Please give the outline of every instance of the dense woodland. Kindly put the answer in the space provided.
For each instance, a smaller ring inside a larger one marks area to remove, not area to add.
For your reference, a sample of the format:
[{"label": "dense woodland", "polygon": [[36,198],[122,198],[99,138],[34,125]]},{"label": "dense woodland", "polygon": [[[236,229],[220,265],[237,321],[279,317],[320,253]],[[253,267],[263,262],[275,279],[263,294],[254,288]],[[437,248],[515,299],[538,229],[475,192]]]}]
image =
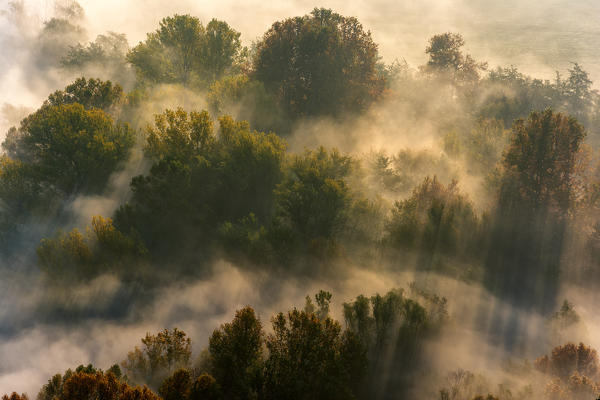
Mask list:
[{"label": "dense woodland", "polygon": [[[512,65],[492,67],[466,53],[464,37],[457,33],[441,33],[430,38],[424,51],[429,61],[417,68],[398,61],[383,63],[370,32],[357,19],[318,8],[306,15],[277,21],[251,46],[243,47],[240,33],[223,20],[202,21],[191,15],[168,15],[144,41],[130,47],[124,34],[110,33],[80,43],[76,18],[53,18],[45,23],[37,47],[48,65],[78,78],[63,89],[50,94],[42,105],[5,134],[0,160],[0,267],[38,275],[48,299],[39,303],[34,318],[41,321],[60,318],[71,324],[92,316],[85,308],[52,298],[107,274],[135,288],[93,313],[93,317],[117,320],[168,282],[208,278],[216,260],[226,260],[246,270],[321,280],[343,275],[348,263],[376,271],[411,271],[442,276],[481,286],[486,293],[516,309],[547,318],[546,352],[503,367],[508,378],[501,384],[486,376],[486,371],[440,371],[425,349],[456,322],[447,305],[453,302],[415,282],[384,294],[364,293],[343,304],[342,320],[336,321],[329,310],[333,294],[323,290],[296,307],[274,315],[259,315],[250,305],[238,310],[231,321],[216,328],[207,342],[195,342],[175,326],[145,336],[137,347],[110,366],[82,365],[53,375],[35,396],[40,400],[95,399],[368,399],[427,398],[444,400],[593,399],[600,394],[600,367],[596,351],[568,332],[583,324],[574,305],[558,296],[564,283],[595,291],[600,280],[600,96],[582,65],[575,63],[550,81],[525,75]],[[432,149],[404,148],[394,153],[379,149],[355,153],[322,146],[290,149],[309,132],[368,143],[375,131],[426,126]],[[518,359],[525,344],[518,341],[526,327],[517,325],[480,333]],[[82,223],[74,205],[93,198],[110,198],[118,203],[110,211]],[[182,100],[189,107],[161,108],[166,98]],[[27,399],[14,392],[3,399]]]}]

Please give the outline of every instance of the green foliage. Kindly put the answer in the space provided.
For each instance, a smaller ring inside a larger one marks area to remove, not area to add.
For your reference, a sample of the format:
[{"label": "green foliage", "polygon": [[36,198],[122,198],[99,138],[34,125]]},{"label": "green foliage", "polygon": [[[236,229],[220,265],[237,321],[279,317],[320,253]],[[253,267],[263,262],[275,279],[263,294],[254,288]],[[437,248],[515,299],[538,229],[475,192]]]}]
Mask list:
[{"label": "green foliage", "polygon": [[89,73],[90,71],[95,74],[109,75],[114,79],[123,79],[129,72],[126,56],[129,50],[129,46],[125,34],[120,34],[113,32],[109,32],[105,35],[98,35],[94,41],[84,45],[80,43],[70,47],[67,53],[61,58],[60,63],[63,68],[68,71],[83,73]]},{"label": "green foliage", "polygon": [[35,58],[39,63],[38,67],[45,69],[61,66],[61,58],[68,53],[71,47],[76,45],[85,37],[85,30],[77,24],[76,18],[52,18],[45,22],[42,29],[39,33],[33,50]]},{"label": "green foliage", "polygon": [[96,216],[92,218],[91,228],[87,228],[84,235],[75,229],[68,233],[59,232],[56,237],[43,239],[37,250],[39,268],[53,280],[88,279],[105,273],[114,272],[126,275],[129,269],[142,259],[147,251],[138,241],[123,234],[114,227],[111,219]]},{"label": "green foliage", "polygon": [[57,106],[78,103],[82,105],[87,109],[97,108],[107,112],[115,111],[115,108],[119,106],[122,102],[124,97],[122,88],[117,84],[113,85],[111,81],[104,81],[97,79],[87,79],[82,77],[77,79],[63,90],[56,91],[49,95],[48,99],[44,102],[44,106]]},{"label": "green foliage", "polygon": [[396,202],[387,225],[387,240],[392,246],[402,248],[416,248],[428,254],[443,253],[454,255],[464,254],[468,250],[472,250],[478,226],[478,219],[473,207],[469,200],[459,193],[456,180],[447,186],[442,185],[435,176],[432,180],[428,176],[418,188],[416,188],[408,199]]},{"label": "green foliage", "polygon": [[293,244],[303,250],[307,249],[317,255],[326,255],[330,250],[325,250],[335,245],[335,239],[345,225],[351,198],[350,192],[346,180],[351,171],[353,161],[350,157],[342,155],[336,150],[328,151],[322,147],[315,151],[307,151],[301,155],[293,156],[289,162],[284,180],[276,188],[277,227],[284,236],[292,238]]},{"label": "green foliage", "polygon": [[[285,145],[276,135],[250,131],[248,124],[224,117],[219,120],[220,130],[218,137],[213,131],[211,120],[206,112],[187,114],[184,110],[168,111],[156,117],[155,126],[148,129],[146,153],[154,163],[148,175],[134,178],[132,182],[133,197],[129,204],[119,210],[116,217],[117,224],[124,232],[137,231],[151,249],[159,253],[172,246],[182,247],[189,245],[210,247],[214,231],[223,225],[222,231],[226,234],[231,230],[227,227],[253,214],[260,221],[268,220],[273,212],[273,190],[281,179]],[[170,239],[165,242],[165,231]]]},{"label": "green foliage", "polygon": [[358,112],[367,109],[381,94],[385,84],[377,69],[378,55],[377,46],[373,41],[369,32],[365,32],[356,18],[344,17],[329,10],[316,8],[309,15],[287,19],[273,24],[257,45],[256,54],[254,61],[254,76],[272,93],[276,96],[279,104],[289,117],[294,118],[305,116],[328,115],[340,116],[345,113]]},{"label": "green foliage", "polygon": [[5,156],[0,156],[0,243],[0,247],[5,246],[9,239],[15,235],[30,218],[52,215],[56,212],[56,205],[52,201],[51,191],[32,179],[33,173],[31,166]]},{"label": "green foliage", "polygon": [[176,15],[162,19],[160,26],[156,32],[148,34],[146,41],[133,48],[127,56],[128,61],[134,66],[141,80],[156,83],[177,83],[187,86],[205,86],[218,79],[226,72],[232,68],[241,54],[240,33],[230,28],[227,23],[213,19],[205,28],[198,18],[187,15]]},{"label": "green foliage", "polygon": [[99,193],[103,190],[110,176],[127,158],[134,141],[133,133],[127,125],[115,124],[111,118],[99,109],[86,110],[81,104],[72,104],[43,107],[22,121],[20,128],[13,131],[2,145],[9,157],[31,165],[36,180],[66,195]]},{"label": "green foliage", "polygon": [[218,329],[214,331],[209,340],[209,349],[212,374],[220,384],[224,398],[231,399],[248,399],[255,398],[261,392],[263,351],[263,335],[261,323],[250,306],[237,311],[233,322],[224,324]]},{"label": "green foliage", "polygon": [[231,114],[236,116],[237,119],[246,120],[254,127],[261,130],[283,133],[289,129],[288,122],[284,119],[274,96],[265,89],[264,85],[260,82],[252,79],[247,74],[235,74],[237,75],[226,76],[216,81],[210,86],[207,98],[210,110],[215,115]]},{"label": "green foliage", "polygon": [[[422,341],[439,330],[447,319],[446,300],[428,292],[415,290],[415,299],[407,298],[402,290],[393,290],[382,296],[378,294],[370,298],[360,295],[352,302],[344,303],[344,316],[348,330],[353,334],[366,350],[369,362],[369,373],[361,391],[364,396],[382,396],[393,393],[400,394],[407,390],[413,383],[410,379],[411,371],[418,367],[423,360],[421,359]],[[385,371],[396,370],[396,375],[392,378]],[[424,300],[425,307],[415,300],[417,298]]]},{"label": "green foliage", "polygon": [[504,179],[500,202],[501,207],[518,207],[522,210],[537,212],[553,210],[559,215],[566,215],[573,199],[576,182],[575,176],[577,156],[585,136],[584,128],[574,118],[548,110],[541,112],[532,112],[527,120],[517,120],[513,126],[510,144],[503,159]]},{"label": "green foliage", "polygon": [[352,399],[366,368],[366,361],[361,344],[351,332],[342,332],[339,324],[330,318],[320,319],[316,314],[294,309],[286,315],[280,313],[272,319],[274,334],[268,335],[266,345],[270,353],[265,366],[265,399]]},{"label": "green foliage", "polygon": [[424,70],[432,73],[459,85],[476,83],[479,79],[479,72],[487,69],[487,63],[478,63],[469,55],[464,55],[461,49],[465,44],[464,40],[460,34],[447,32],[446,33],[435,35],[431,38],[425,52],[430,56]]},{"label": "green foliage", "polygon": [[490,91],[479,108],[482,116],[503,119],[505,126],[510,126],[515,119],[526,118],[532,110],[543,110],[549,108],[566,113],[576,118],[591,132],[596,134],[599,128],[597,107],[600,99],[598,92],[590,87],[592,83],[587,72],[578,64],[574,63],[573,68],[568,70],[569,76],[564,80],[557,71],[555,81],[535,79],[525,75],[512,66],[504,68],[500,67],[490,71],[489,75],[483,83],[482,89]]},{"label": "green foliage", "polygon": [[329,317],[329,309],[332,293],[321,290],[315,295],[315,299],[317,306],[314,305],[310,297],[306,295],[306,301],[304,309],[304,312],[311,314],[315,314],[319,319],[323,320]]},{"label": "green foliage", "polygon": [[[176,328],[172,330],[165,329],[155,335],[146,334],[145,338],[141,339],[143,345],[141,349],[136,346],[134,350],[128,353],[127,357],[121,364],[129,379],[137,383],[144,383],[153,388],[158,388],[165,379],[178,369],[189,367],[191,354],[191,340],[186,337],[186,333]],[[184,377],[178,375],[178,379]]]}]

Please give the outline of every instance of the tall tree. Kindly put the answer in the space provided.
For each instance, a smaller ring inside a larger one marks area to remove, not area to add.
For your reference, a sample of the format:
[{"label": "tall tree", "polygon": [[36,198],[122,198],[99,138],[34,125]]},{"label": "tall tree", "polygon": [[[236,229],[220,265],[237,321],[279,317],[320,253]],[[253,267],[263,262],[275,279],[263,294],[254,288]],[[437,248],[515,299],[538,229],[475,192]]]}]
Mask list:
[{"label": "tall tree", "polygon": [[262,376],[261,378],[263,337],[262,326],[254,311],[250,306],[237,311],[233,322],[224,324],[218,329],[214,331],[209,340],[209,348],[212,370],[212,374],[222,388],[224,397],[228,399],[246,399],[255,398],[261,392]]},{"label": "tall tree", "polygon": [[269,335],[266,342],[269,353],[265,368],[265,398],[298,400],[303,399],[353,399],[366,369],[366,360],[362,345],[355,335],[349,332],[342,332],[339,323],[328,317],[320,318],[314,313],[294,309],[286,314],[280,313],[273,318],[273,334]]},{"label": "tall tree", "polygon": [[429,44],[426,49],[429,59],[425,67],[425,70],[447,79],[457,84],[473,83],[479,80],[479,72],[484,70],[488,67],[486,63],[478,63],[468,54],[464,55],[461,48],[466,44],[461,34],[448,32],[441,34],[435,35],[430,39]]},{"label": "tall tree", "polygon": [[[557,216],[564,215],[568,212],[577,189],[576,185],[577,161],[579,151],[586,133],[583,127],[572,117],[549,110],[542,112],[532,112],[527,120],[517,120],[513,126],[511,140],[503,160],[505,197],[501,201],[518,202],[512,204],[523,211],[542,212],[549,210],[557,212]],[[510,206],[502,202],[501,206]]]},{"label": "tall tree", "polygon": [[304,116],[327,115],[340,115],[364,110],[381,95],[384,85],[377,68],[378,58],[377,46],[356,18],[342,16],[330,10],[316,8],[309,15],[287,19],[273,24],[258,44],[254,61],[254,74],[257,79],[265,84],[266,88],[276,95],[281,106],[292,118]]},{"label": "tall tree", "polygon": [[188,86],[206,85],[219,78],[225,71],[233,66],[241,50],[240,33],[230,28],[229,24],[213,19],[205,28],[198,18],[187,15],[176,15],[162,19],[158,30],[147,35],[146,41],[139,44],[131,50],[127,57],[129,61],[136,69],[141,79],[155,83],[177,83]]}]

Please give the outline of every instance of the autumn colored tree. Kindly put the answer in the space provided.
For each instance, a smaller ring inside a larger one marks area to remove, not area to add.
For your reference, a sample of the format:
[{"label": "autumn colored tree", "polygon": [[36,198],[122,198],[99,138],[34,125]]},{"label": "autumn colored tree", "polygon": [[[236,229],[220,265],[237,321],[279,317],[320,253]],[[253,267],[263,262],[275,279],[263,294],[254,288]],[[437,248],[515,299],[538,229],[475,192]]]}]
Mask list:
[{"label": "autumn colored tree", "polygon": [[[91,364],[86,365],[79,365],[75,370],[69,369],[64,372],[64,374],[55,374],[52,378],[48,380],[47,384],[43,385],[37,395],[37,400],[48,400],[63,399],[65,396],[64,390],[65,384],[71,377],[78,374],[81,375],[91,377],[91,381],[103,380],[111,375],[110,380],[116,384],[118,383],[114,381],[123,379],[119,366],[115,364],[108,369],[105,374],[102,370],[96,368]],[[98,378],[95,374],[99,374]]]},{"label": "autumn colored tree", "polygon": [[268,90],[276,96],[283,110],[292,118],[307,116],[328,115],[338,116],[367,109],[381,94],[384,86],[382,76],[377,72],[378,50],[369,32],[365,32],[357,18],[342,16],[330,10],[315,8],[309,15],[287,19],[273,24],[258,43],[254,60],[254,77],[265,85]]},{"label": "autumn colored tree", "polygon": [[90,373],[82,372],[76,372],[65,380],[61,396],[57,397],[58,400],[106,400],[110,399],[119,400],[160,400],[159,397],[146,387],[131,387],[126,383],[118,380],[114,374],[109,372],[105,374],[101,372]]},{"label": "autumn colored tree", "polygon": [[192,385],[189,396],[189,400],[216,400],[220,399],[221,394],[219,386],[215,379],[211,375],[204,373],[197,378]]},{"label": "autumn colored tree", "polygon": [[28,396],[25,394],[24,393],[20,395],[18,393],[14,392],[11,393],[13,394],[8,395],[6,394],[2,396],[2,400],[29,400]]},{"label": "autumn colored tree", "polygon": [[537,359],[534,366],[541,372],[556,376],[561,379],[568,380],[574,372],[594,380],[598,378],[600,370],[597,351],[581,343],[577,345],[570,343],[564,345],[555,347],[552,351],[550,357],[544,356]]}]

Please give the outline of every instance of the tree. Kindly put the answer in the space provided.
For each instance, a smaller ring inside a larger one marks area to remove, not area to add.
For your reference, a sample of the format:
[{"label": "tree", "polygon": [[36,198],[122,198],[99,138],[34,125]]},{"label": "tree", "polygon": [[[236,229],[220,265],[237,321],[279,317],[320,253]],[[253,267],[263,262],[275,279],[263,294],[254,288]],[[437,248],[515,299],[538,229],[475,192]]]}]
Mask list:
[{"label": "tree", "polygon": [[221,393],[215,379],[212,376],[205,373],[194,379],[193,374],[188,369],[178,369],[162,383],[159,392],[163,400],[214,400],[221,399]]},{"label": "tree", "polygon": [[51,190],[33,179],[34,175],[33,169],[30,165],[3,155],[0,160],[0,248],[4,248],[13,238],[18,237],[17,233],[25,223],[31,219],[55,214],[57,205],[50,200],[53,198]]},{"label": "tree", "polygon": [[[62,400],[66,398],[65,387],[66,382],[75,375],[80,375],[76,380],[78,383],[70,383],[72,389],[77,386],[80,389],[93,391],[97,384],[106,387],[107,382],[110,381],[113,388],[118,387],[122,376],[118,365],[114,365],[108,369],[105,374],[102,370],[96,368],[91,364],[86,365],[80,365],[74,370],[68,369],[61,375],[60,373],[53,376],[40,390],[37,396],[37,400]],[[81,385],[82,381],[87,381],[86,385]],[[87,385],[87,390],[82,387]]]},{"label": "tree", "polygon": [[336,150],[328,151],[321,146],[317,151],[307,151],[303,154],[293,156],[289,162],[285,178],[278,186],[276,190],[276,202],[279,231],[285,232],[280,237],[290,236],[294,242],[292,245],[303,251],[308,248],[314,255],[318,255],[328,248],[335,246],[335,238],[342,230],[346,221],[348,208],[350,204],[350,191],[346,181],[350,173],[352,165],[352,158],[341,154]]},{"label": "tree", "polygon": [[[426,361],[422,357],[423,340],[439,331],[447,317],[446,300],[437,296],[415,288],[413,298],[407,297],[402,289],[391,290],[384,295],[377,294],[369,298],[361,295],[351,302],[344,303],[344,316],[348,331],[354,335],[365,350],[368,358],[369,368],[365,381],[361,385],[360,393],[365,397],[378,396],[393,396],[402,397],[414,383],[411,375],[420,368],[425,368],[420,364]],[[395,371],[392,376],[388,371]],[[417,298],[423,303],[418,303]]]},{"label": "tree", "polygon": [[8,156],[23,163],[29,164],[33,170],[33,179],[56,190],[66,196],[78,194],[96,194],[103,191],[111,174],[117,170],[127,158],[134,141],[133,131],[127,126],[114,123],[112,118],[99,109],[86,110],[80,103],[43,107],[22,121],[19,129],[11,131],[2,145]]},{"label": "tree", "polygon": [[425,52],[429,55],[429,59],[424,69],[460,85],[465,84],[474,83],[479,80],[479,71],[484,71],[487,67],[487,63],[478,63],[469,55],[464,55],[461,49],[465,43],[463,38],[459,33],[446,33],[435,35],[431,38]]},{"label": "tree", "polygon": [[67,53],[61,58],[60,63],[63,68],[69,71],[88,74],[92,73],[96,76],[110,77],[121,82],[130,74],[130,69],[126,57],[129,50],[129,46],[125,34],[120,34],[113,32],[109,32],[104,35],[98,35],[95,40],[84,45],[80,43],[70,47]]},{"label": "tree", "polygon": [[438,252],[453,255],[460,255],[474,249],[473,245],[478,226],[478,219],[472,204],[465,196],[460,194],[456,180],[447,186],[442,185],[436,177],[432,178],[427,177],[413,192],[408,199],[396,202],[387,225],[387,239],[392,246],[403,248],[414,248],[420,250],[429,255],[433,255]]},{"label": "tree", "polygon": [[199,376],[194,382],[190,391],[189,400],[216,400],[221,398],[221,394],[218,385],[216,381],[211,375],[204,373]]},{"label": "tree", "polygon": [[547,313],[555,307],[558,290],[559,273],[568,225],[572,215],[572,206],[580,191],[580,172],[584,164],[580,162],[580,153],[586,132],[583,127],[572,117],[548,109],[542,112],[532,112],[527,120],[519,119],[513,125],[509,144],[504,154],[499,173],[498,196],[490,231],[490,246],[486,261],[486,283],[497,295],[521,306],[538,308]]},{"label": "tree", "polygon": [[568,70],[569,74],[564,86],[565,97],[568,103],[567,107],[567,111],[572,115],[585,123],[589,122],[590,117],[594,103],[595,94],[597,97],[597,91],[591,90],[593,83],[588,74],[578,63],[573,63],[573,68]]},{"label": "tree", "polygon": [[261,323],[250,306],[237,311],[233,322],[224,324],[218,329],[214,331],[209,340],[209,349],[212,368],[212,374],[221,387],[225,398],[230,399],[245,399],[254,398],[261,392],[261,377],[263,335]]},{"label": "tree", "polygon": [[226,22],[213,19],[206,25],[206,31],[200,51],[200,63],[201,69],[211,83],[219,79],[233,66],[240,61],[244,54],[241,44],[240,39],[241,34],[230,27]]},{"label": "tree", "polygon": [[318,318],[322,320],[326,319],[329,315],[329,311],[330,303],[332,297],[331,293],[326,291],[320,290],[315,296],[315,300],[317,304],[316,308],[311,299],[308,295],[305,299],[306,301],[304,311],[310,314],[314,313]]},{"label": "tree", "polygon": [[192,382],[192,377],[190,371],[182,368],[177,370],[169,377],[164,380],[160,387],[158,392],[163,400],[181,400],[189,398],[189,393]]},{"label": "tree", "polygon": [[555,347],[552,351],[550,358],[545,355],[539,358],[535,362],[535,367],[541,372],[555,376],[566,381],[575,373],[585,376],[591,379],[595,380],[599,377],[600,367],[596,350],[581,343],[577,345],[570,343],[564,345]]},{"label": "tree", "polygon": [[553,211],[556,216],[565,216],[571,206],[576,190],[577,157],[585,135],[584,128],[573,118],[549,109],[543,112],[532,112],[527,120],[520,119],[514,122],[509,146],[505,153],[503,162],[504,176],[504,184],[500,207],[518,207],[523,211],[535,213]]},{"label": "tree", "polygon": [[161,399],[146,387],[137,387],[133,388],[126,383],[118,380],[114,374],[109,372],[105,374],[99,371],[94,373],[76,372],[64,381],[62,395],[56,398],[59,400],[140,400],[159,400]]},{"label": "tree", "polygon": [[265,368],[265,399],[353,399],[366,367],[366,358],[361,344],[351,332],[342,332],[340,324],[330,318],[320,319],[316,314],[294,309],[285,315],[281,313],[272,318],[273,334],[268,335],[266,343],[269,353]]},{"label": "tree", "polygon": [[[45,22],[43,27],[36,39],[33,51],[34,59],[37,63],[39,68],[46,69],[60,67],[61,58],[68,53],[69,49],[85,39],[85,29],[78,24],[78,16],[72,15],[65,15],[66,18],[52,18]],[[83,13],[81,7],[75,2],[79,8]]]},{"label": "tree", "polygon": [[29,400],[28,396],[25,394],[24,393],[20,395],[18,393],[14,392],[12,392],[12,394],[10,396],[6,394],[2,396],[2,400]]},{"label": "tree", "polygon": [[377,46],[356,18],[344,17],[329,10],[315,8],[310,15],[292,18],[274,23],[257,45],[256,54],[254,61],[254,76],[272,93],[276,96],[280,105],[290,118],[306,116],[329,115],[339,116],[343,114],[364,111],[381,95],[384,85],[383,80],[377,71],[378,55]]},{"label": "tree", "polygon": [[143,80],[155,83],[177,83],[187,86],[205,85],[221,77],[227,70],[233,66],[241,50],[240,33],[230,28],[227,23],[213,19],[205,28],[198,18],[187,15],[176,15],[162,19],[160,26],[156,32],[148,34],[145,42],[139,44],[130,51],[127,57],[130,63],[135,67],[139,77]]},{"label": "tree", "polygon": [[117,84],[113,85],[111,81],[104,81],[97,79],[87,79],[82,77],[77,79],[63,90],[56,91],[49,95],[48,99],[44,102],[44,106],[57,106],[76,103],[79,103],[87,109],[97,108],[107,112],[114,111],[114,108],[122,102],[123,98],[123,90],[121,86]]},{"label": "tree", "polygon": [[142,261],[147,251],[139,241],[124,235],[115,228],[111,219],[98,216],[93,216],[91,225],[83,235],[77,228],[68,233],[59,232],[55,237],[42,239],[37,251],[39,268],[54,282],[84,279],[89,279],[107,272],[118,272],[124,279],[128,273],[136,271],[132,266]]},{"label": "tree", "polygon": [[252,131],[247,123],[235,121],[229,117],[219,119],[220,132],[218,137],[213,130],[212,122],[207,112],[189,114],[182,110],[168,111],[156,117],[156,125],[148,130],[146,154],[154,163],[148,175],[132,179],[133,196],[130,202],[119,210],[116,217],[117,225],[123,232],[137,231],[154,254],[169,253],[172,245],[179,250],[184,246],[210,248],[217,238],[214,234],[221,224],[238,222],[253,215],[260,222],[269,220],[273,212],[274,189],[281,179],[286,144],[275,135]]},{"label": "tree", "polygon": [[137,347],[132,351],[128,353],[127,359],[122,362],[122,366],[127,374],[128,378],[135,382],[144,383],[148,384],[151,388],[158,388],[165,378],[166,378],[179,368],[184,368],[189,367],[191,352],[191,342],[184,332],[176,328],[172,330],[165,329],[155,335],[146,334],[145,338],[141,339],[143,345],[141,349]]}]

